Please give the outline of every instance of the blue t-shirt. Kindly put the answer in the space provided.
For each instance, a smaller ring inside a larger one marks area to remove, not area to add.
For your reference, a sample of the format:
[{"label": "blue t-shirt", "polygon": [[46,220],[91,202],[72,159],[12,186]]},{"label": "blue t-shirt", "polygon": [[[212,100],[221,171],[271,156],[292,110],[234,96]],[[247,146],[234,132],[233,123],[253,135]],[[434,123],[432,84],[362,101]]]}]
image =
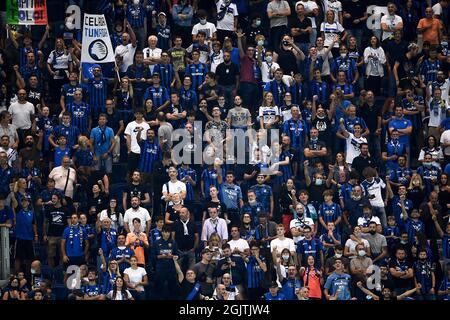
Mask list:
[{"label": "blue t-shirt", "polygon": [[[405,129],[411,126],[413,126],[412,125],[411,121],[403,117],[404,118],[398,119],[397,118],[390,121],[388,127],[389,129],[393,128],[394,129]],[[409,145],[409,135],[401,135],[399,138],[399,142],[404,144],[404,145],[408,147]]]},{"label": "blue t-shirt", "polygon": [[28,240],[32,240],[34,239],[33,224],[35,224],[35,216],[33,212],[34,211],[28,210],[26,211],[22,209],[16,215],[15,233],[17,239]]},{"label": "blue t-shirt", "polygon": [[84,243],[88,238],[88,233],[85,228],[84,228],[79,224],[76,226],[70,226],[66,227],[63,233],[63,237],[66,241],[65,248],[67,257],[80,257],[84,255]]},{"label": "blue t-shirt", "polygon": [[93,147],[96,157],[100,158],[102,154],[106,153],[111,146],[111,139],[115,138],[114,137],[114,133],[113,130],[109,127],[102,128],[98,127],[93,128],[91,132],[90,139],[93,139]]},{"label": "blue t-shirt", "polygon": [[338,273],[334,272],[327,278],[326,284],[325,282],[324,288],[329,290],[329,295],[335,295],[339,289],[340,292],[336,300],[350,300],[351,298],[350,288],[351,280],[351,276],[345,273],[341,274],[336,274]]}]

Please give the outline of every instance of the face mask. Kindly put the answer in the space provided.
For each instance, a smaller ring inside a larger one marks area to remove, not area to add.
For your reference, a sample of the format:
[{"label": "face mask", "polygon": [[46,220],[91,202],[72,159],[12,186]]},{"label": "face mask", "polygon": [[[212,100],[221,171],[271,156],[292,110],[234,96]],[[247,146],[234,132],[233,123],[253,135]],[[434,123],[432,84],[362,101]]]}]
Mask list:
[{"label": "face mask", "polygon": [[315,184],[318,185],[322,185],[323,181],[322,179],[316,179]]},{"label": "face mask", "polygon": [[249,200],[249,204],[252,205],[253,205],[257,202],[254,200]]},{"label": "face mask", "polygon": [[282,256],[283,260],[287,261],[289,259],[289,255],[284,255]]},{"label": "face mask", "polygon": [[283,40],[282,43],[284,46],[288,46],[289,44],[289,42],[285,40]]},{"label": "face mask", "polygon": [[258,28],[261,24],[261,20],[257,19],[256,21],[255,19],[255,24]]},{"label": "face mask", "polygon": [[273,60],[272,56],[267,56],[266,58],[266,62],[271,63]]},{"label": "face mask", "polygon": [[401,242],[400,240],[401,244],[407,244],[407,241],[401,240]]},{"label": "face mask", "polygon": [[311,137],[311,141],[316,142],[318,141],[318,137]]},{"label": "face mask", "polygon": [[423,164],[424,166],[429,168],[430,167],[432,166],[432,163],[426,163],[424,162]]},{"label": "face mask", "polygon": [[174,204],[177,205],[181,203],[181,201],[173,201]]},{"label": "face mask", "polygon": [[359,196],[353,195],[351,195],[352,200],[357,201],[359,201],[361,198],[360,194]]},{"label": "face mask", "polygon": [[376,233],[376,231],[372,230],[368,232],[372,235],[375,235]]},{"label": "face mask", "polygon": [[264,40],[260,40],[257,42],[258,46],[263,46],[264,44]]},{"label": "face mask", "polygon": [[200,23],[203,25],[205,25],[207,22],[207,20],[205,19],[200,19]]},{"label": "face mask", "polygon": [[366,255],[366,251],[364,250],[359,250],[358,253],[359,256],[364,257]]},{"label": "face mask", "polygon": [[31,274],[34,274],[32,275],[36,274],[36,270],[35,269],[31,269],[30,273],[31,271]]},{"label": "face mask", "polygon": [[340,254],[336,253],[335,256],[335,257],[339,259],[340,258],[342,257],[342,254]]},{"label": "face mask", "polygon": [[346,53],[342,53],[340,54],[341,58],[344,58],[348,55]]},{"label": "face mask", "polygon": [[448,42],[447,41],[443,41],[442,43],[441,41],[441,46],[446,47],[448,46]]}]

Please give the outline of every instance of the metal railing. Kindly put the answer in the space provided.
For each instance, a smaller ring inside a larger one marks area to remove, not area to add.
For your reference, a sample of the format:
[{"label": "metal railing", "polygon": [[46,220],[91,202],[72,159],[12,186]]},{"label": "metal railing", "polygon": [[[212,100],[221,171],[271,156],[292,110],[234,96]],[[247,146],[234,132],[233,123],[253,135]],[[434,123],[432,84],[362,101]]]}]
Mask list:
[{"label": "metal railing", "polygon": [[0,227],[0,279],[8,279],[10,274],[10,253],[9,232],[9,228],[5,227]]}]

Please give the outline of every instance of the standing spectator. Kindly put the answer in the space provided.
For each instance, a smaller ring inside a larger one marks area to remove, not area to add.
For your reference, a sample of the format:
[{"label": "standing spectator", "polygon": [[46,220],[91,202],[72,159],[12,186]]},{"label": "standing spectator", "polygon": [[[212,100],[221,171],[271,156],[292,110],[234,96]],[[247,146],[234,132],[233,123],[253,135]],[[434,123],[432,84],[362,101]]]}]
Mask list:
[{"label": "standing spectator", "polygon": [[62,160],[61,166],[56,167],[49,173],[49,178],[55,180],[55,187],[59,189],[63,192],[66,197],[73,199],[75,186],[77,179],[77,171],[69,166],[71,161],[69,156],[64,156]]},{"label": "standing spectator", "polygon": [[401,30],[403,29],[403,21],[401,17],[395,14],[397,9],[396,5],[392,2],[389,2],[387,5],[388,14],[381,17],[381,29],[383,32],[382,36],[381,41],[383,41],[387,39],[392,36],[393,36],[394,31]]},{"label": "standing spectator", "polygon": [[326,282],[324,286],[324,295],[327,300],[352,300],[350,289],[351,285],[351,276],[344,271],[344,267],[342,259],[336,259],[334,265],[335,271],[328,277]]},{"label": "standing spectator", "polygon": [[426,41],[433,45],[439,45],[441,41],[443,28],[442,23],[439,19],[433,16],[433,10],[430,6],[425,9],[425,17],[420,20],[417,26],[417,33],[421,34],[424,42]]},{"label": "standing spectator", "polygon": [[287,1],[283,0],[274,0],[267,5],[267,15],[270,21],[270,41],[269,39],[271,49],[274,50],[279,47],[280,42],[283,35],[287,33],[288,29],[288,19],[287,17],[291,15],[291,10],[289,5]]},{"label": "standing spectator", "polygon": [[119,70],[122,76],[127,72],[128,68],[132,65],[136,50],[137,46],[136,41],[136,36],[134,30],[131,26],[127,20],[126,26],[128,33],[124,32],[122,35],[122,43],[115,48],[115,54],[116,58],[119,57],[122,62]]},{"label": "standing spectator", "polygon": [[107,122],[107,118],[106,114],[99,114],[98,127],[92,129],[90,137],[90,142],[93,147],[94,157],[94,161],[97,159],[96,170],[104,170],[105,172],[110,174],[112,171],[112,153],[114,146],[116,142],[114,138],[114,133],[111,128],[106,126]]},{"label": "standing spectator", "polygon": [[174,24],[174,35],[179,36],[183,43],[187,46],[191,43],[191,36],[192,22],[194,11],[191,5],[189,0],[181,0],[181,1],[173,5],[172,10],[172,17]]},{"label": "standing spectator", "polygon": [[217,12],[217,40],[223,43],[225,37],[232,37],[237,30],[238,20],[238,15],[239,17],[238,10],[236,4],[231,2],[231,0],[216,0]]}]

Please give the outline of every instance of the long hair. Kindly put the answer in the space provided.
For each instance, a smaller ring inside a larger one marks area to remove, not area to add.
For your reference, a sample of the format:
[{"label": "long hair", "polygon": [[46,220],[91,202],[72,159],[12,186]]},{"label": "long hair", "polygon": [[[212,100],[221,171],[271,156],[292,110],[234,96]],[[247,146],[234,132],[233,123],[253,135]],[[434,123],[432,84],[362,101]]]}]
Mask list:
[{"label": "long hair", "polygon": [[128,293],[125,287],[125,283],[124,279],[120,276],[117,276],[117,277],[114,284],[113,289],[112,300],[115,300],[117,295],[117,287],[116,283],[119,278],[122,279],[123,283],[121,290],[122,298],[124,300],[128,300]]}]

